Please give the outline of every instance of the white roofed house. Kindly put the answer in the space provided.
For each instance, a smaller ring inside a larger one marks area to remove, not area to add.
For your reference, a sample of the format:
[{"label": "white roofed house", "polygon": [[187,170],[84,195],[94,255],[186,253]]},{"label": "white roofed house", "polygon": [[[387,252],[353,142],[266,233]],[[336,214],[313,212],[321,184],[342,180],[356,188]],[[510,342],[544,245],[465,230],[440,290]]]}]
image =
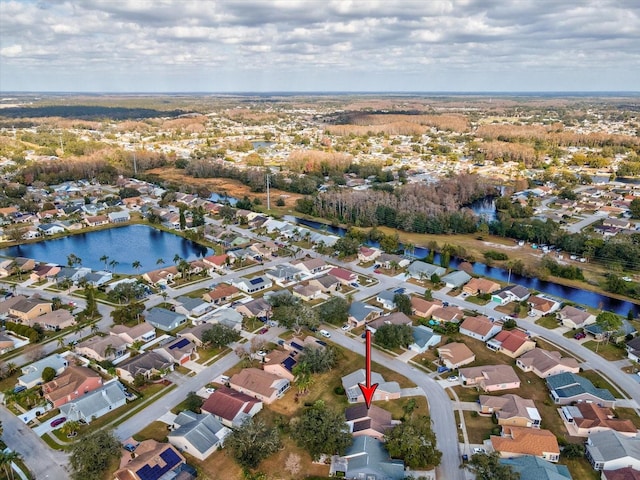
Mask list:
[{"label": "white roofed house", "polygon": [[[342,377],[342,384],[348,399],[349,403],[357,403],[364,402],[364,398],[361,390],[357,384],[366,382],[366,373],[364,369],[360,369]],[[371,384],[377,383],[378,386],[372,398],[373,401],[399,399],[401,391],[398,383],[394,381],[386,382],[380,373],[371,371]]]},{"label": "white roofed house", "polygon": [[169,443],[175,446],[181,451],[189,454],[201,460],[205,460],[208,456],[223,445],[224,439],[231,431],[209,413],[202,413],[200,414],[189,411],[182,411],[173,421],[172,430],[167,436]]},{"label": "white roofed house", "polygon": [[240,278],[232,280],[232,285],[245,292],[250,294],[273,287],[273,282],[268,278],[261,276],[257,276],[252,278]]},{"label": "white roofed house", "polygon": [[116,381],[103,385],[103,386],[65,404],[60,407],[60,412],[69,420],[82,421],[89,423],[94,420],[117,408],[126,404],[125,390],[123,385]]},{"label": "white roofed house", "polygon": [[146,343],[156,338],[156,332],[154,327],[148,323],[142,321],[140,324],[130,327],[123,325],[114,325],[109,332],[112,335],[118,336],[125,341],[128,346],[129,346],[138,341]]},{"label": "white roofed house", "polygon": [[272,280],[280,286],[285,286],[292,283],[299,281],[303,273],[297,268],[291,265],[286,264],[282,264],[272,267],[266,272],[266,276]]},{"label": "white roofed house", "polygon": [[23,374],[22,376],[18,377],[18,383],[24,387],[31,388],[38,384],[43,382],[42,373],[45,368],[50,367],[56,371],[56,375],[61,374],[69,364],[65,358],[58,354],[54,354],[25,366],[21,370]]},{"label": "white roofed house", "polygon": [[110,223],[125,223],[129,221],[130,217],[129,212],[125,210],[126,211],[112,212],[108,214],[108,219]]}]

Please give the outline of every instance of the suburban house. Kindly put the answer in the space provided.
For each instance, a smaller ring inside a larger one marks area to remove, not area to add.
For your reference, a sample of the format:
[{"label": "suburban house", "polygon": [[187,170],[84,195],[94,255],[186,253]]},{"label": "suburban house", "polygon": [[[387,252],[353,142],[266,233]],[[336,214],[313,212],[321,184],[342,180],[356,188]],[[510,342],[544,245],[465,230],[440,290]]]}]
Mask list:
[{"label": "suburban house", "polygon": [[202,347],[203,343],[202,337],[204,332],[212,328],[212,324],[204,322],[198,325],[191,327],[186,328],[177,333],[177,337],[181,338],[185,338],[194,344],[199,348]]},{"label": "suburban house", "polygon": [[232,285],[236,287],[244,292],[250,294],[273,287],[273,282],[269,279],[263,276],[257,276],[252,278],[240,278],[232,280]]},{"label": "suburban house", "polygon": [[540,428],[541,422],[541,416],[533,400],[523,398],[514,394],[507,394],[500,396],[479,395],[481,413],[487,414],[494,413],[499,425],[514,426],[532,428]]},{"label": "suburban house", "polygon": [[220,255],[213,255],[202,258],[202,262],[209,268],[209,274],[216,273],[224,272],[225,268],[227,265],[229,258],[227,254]]},{"label": "suburban house", "polygon": [[330,270],[327,274],[336,278],[344,285],[349,285],[350,283],[357,282],[358,278],[357,274],[353,272],[339,267],[335,267]]},{"label": "suburban house", "polygon": [[527,302],[530,308],[532,313],[543,316],[551,313],[556,310],[560,307],[560,303],[548,298],[540,296],[532,296],[527,299]]},{"label": "suburban house", "polygon": [[480,294],[490,294],[500,289],[500,285],[496,282],[483,278],[473,278],[468,282],[467,282],[463,288],[463,292],[473,296]]},{"label": "suburban house", "polygon": [[129,221],[130,221],[130,216],[128,211],[121,211],[117,212],[112,212],[108,213],[108,219],[110,223],[125,223]]},{"label": "suburban house", "polygon": [[289,380],[255,368],[246,368],[231,377],[229,381],[230,387],[242,393],[253,396],[265,403],[269,404],[282,397],[291,385]]},{"label": "suburban house", "polygon": [[487,392],[491,392],[520,388],[520,380],[514,369],[509,365],[484,365],[482,366],[463,368],[459,369],[460,378],[462,385],[469,386],[476,386]]},{"label": "suburban house", "polygon": [[626,343],[626,349],[629,359],[636,362],[640,362],[640,337],[636,337]]},{"label": "suburban house", "polygon": [[295,354],[288,351],[278,350],[274,350],[266,354],[263,361],[262,367],[264,371],[287,379],[292,382],[295,376],[292,371],[298,361],[295,358]]},{"label": "suburban house", "polygon": [[314,337],[314,336],[309,335],[302,339],[296,337],[292,337],[289,341],[285,342],[283,346],[286,350],[291,351],[296,353],[300,353],[306,348],[318,348],[325,349],[326,343]]},{"label": "suburban house", "polygon": [[266,318],[270,316],[272,307],[270,303],[263,298],[258,298],[245,303],[240,304],[235,307],[235,311],[246,317]]},{"label": "suburban house", "polygon": [[200,298],[193,298],[186,296],[181,296],[174,299],[177,303],[175,307],[175,311],[184,315],[194,317],[200,317],[205,313],[215,308],[211,303],[206,302]]},{"label": "suburban house", "polygon": [[97,215],[93,216],[86,216],[84,220],[89,227],[93,227],[98,226],[105,225],[109,223],[109,218],[105,215]]},{"label": "suburban house", "polygon": [[418,353],[423,353],[431,347],[435,347],[440,343],[442,339],[441,335],[437,334],[431,329],[423,325],[420,325],[412,327],[414,342],[409,345],[409,349]]},{"label": "suburban house", "polygon": [[298,284],[292,287],[292,292],[293,296],[300,298],[302,301],[307,302],[320,297],[322,294],[322,289],[316,285],[304,284]]},{"label": "suburban house", "polygon": [[475,317],[466,317],[460,325],[459,330],[461,334],[486,342],[497,334],[502,330],[502,326],[500,323],[492,322],[485,316],[479,316]]},{"label": "suburban house", "polygon": [[475,361],[475,354],[463,343],[451,342],[438,348],[438,355],[443,365],[452,370]]},{"label": "suburban house", "polygon": [[141,342],[146,343],[156,338],[156,332],[153,326],[145,322],[142,322],[134,326],[129,327],[125,325],[114,325],[111,329],[109,333],[119,337],[126,342],[127,346],[131,346],[134,342]]},{"label": "suburban house", "polygon": [[587,440],[585,456],[595,470],[613,470],[626,467],[630,467],[636,470],[640,470],[640,436],[632,437],[628,437],[612,430],[592,433]]},{"label": "suburban house", "polygon": [[431,317],[434,311],[438,308],[442,307],[442,301],[435,299],[430,301],[416,296],[411,296],[411,306],[412,314],[418,316],[422,318],[427,318]]},{"label": "suburban house", "polygon": [[67,367],[65,371],[52,381],[45,383],[42,387],[43,397],[50,402],[53,408],[58,408],[62,405],[98,388],[102,386],[102,377],[96,372],[86,367],[72,365]]},{"label": "suburban house", "polygon": [[636,436],[638,431],[633,422],[629,419],[624,419],[616,418],[612,410],[608,408],[599,406],[593,403],[579,403],[574,406],[567,405],[560,408],[561,417],[570,435],[586,437],[593,433],[602,431],[613,430],[623,435],[630,436]]},{"label": "suburban house", "polygon": [[202,410],[210,413],[219,421],[224,425],[230,428],[236,428],[242,425],[247,419],[251,418],[261,410],[263,406],[262,402],[250,396],[232,389],[225,386],[221,386],[213,392],[201,407]]},{"label": "suburban house", "polygon": [[333,477],[394,480],[401,480],[405,478],[405,468],[403,460],[392,460],[384,447],[384,443],[379,441],[377,438],[364,435],[355,437],[353,442],[342,457],[336,455],[332,456],[329,475]]},{"label": "suburban house", "polygon": [[612,470],[603,470],[601,473],[601,480],[640,480],[640,469],[637,470],[631,467],[625,467]]},{"label": "suburban house", "polygon": [[182,468],[186,466],[185,460],[178,450],[170,444],[166,443],[160,443],[154,440],[145,440],[138,445],[135,452],[131,454],[127,453],[121,461],[122,467],[114,473],[115,480],[158,480],[167,475],[165,478],[177,478]]},{"label": "suburban house", "polygon": [[378,293],[376,297],[376,302],[381,303],[382,307],[388,310],[392,310],[396,308],[396,303],[395,305],[394,299],[396,292],[389,290],[383,290]]},{"label": "suburban house", "polygon": [[222,307],[207,315],[206,319],[207,323],[218,323],[226,326],[238,332],[242,329],[243,315],[236,310],[226,307]]},{"label": "suburban house", "polygon": [[426,279],[430,279],[432,275],[436,274],[440,277],[446,274],[446,269],[440,266],[439,266],[421,261],[414,261],[409,266],[407,270],[410,277],[421,280]]},{"label": "suburban house", "polygon": [[616,398],[607,389],[597,388],[588,379],[572,373],[565,372],[552,376],[546,378],[547,387],[549,388],[551,397],[557,405],[567,405],[572,403],[593,402],[609,408],[615,407]]},{"label": "suburban house", "polygon": [[346,422],[353,436],[356,437],[365,435],[371,437],[377,438],[379,440],[384,441],[384,435],[386,431],[393,427],[395,423],[392,419],[391,413],[373,404],[369,409],[365,403],[348,407],[345,411]]},{"label": "suburban house", "polygon": [[300,271],[303,275],[308,276],[316,274],[324,270],[329,268],[329,266],[324,259],[318,257],[316,258],[299,259],[291,262],[291,266],[292,265]]},{"label": "suburban house", "polygon": [[203,294],[203,300],[218,305],[226,304],[232,301],[232,299],[241,294],[238,288],[232,285],[222,283],[217,285],[213,289],[208,292]]},{"label": "suburban house", "polygon": [[557,312],[557,318],[561,321],[563,326],[568,327],[573,329],[582,328],[588,325],[594,324],[596,320],[596,316],[584,310],[571,306],[566,306]]},{"label": "suburban house", "polygon": [[535,456],[526,455],[513,458],[501,458],[499,461],[500,464],[509,466],[515,472],[520,474],[520,480],[572,480],[572,477],[567,466],[554,464]]},{"label": "suburban house", "polygon": [[124,386],[117,381],[113,381],[99,388],[66,403],[60,407],[60,411],[68,420],[83,421],[88,424],[92,421],[121,406],[126,404],[126,399],[124,391]]},{"label": "suburban house", "polygon": [[323,293],[328,293],[340,290],[342,283],[338,278],[332,275],[323,275],[323,276],[309,280],[309,285],[314,285],[320,287]]},{"label": "suburban house", "polygon": [[470,275],[463,271],[457,270],[459,271],[454,271],[442,277],[441,281],[445,283],[446,287],[451,288],[460,288],[473,278]]},{"label": "suburban house", "polygon": [[549,351],[538,348],[535,348],[525,353],[516,360],[516,365],[526,372],[533,371],[538,377],[543,378],[565,372],[579,373],[580,369],[579,365],[576,359],[572,357],[562,357],[560,352],[556,351]]},{"label": "suburban house", "polygon": [[373,261],[381,255],[382,251],[378,248],[365,246],[361,246],[358,251],[358,261],[364,263]]},{"label": "suburban house", "polygon": [[231,431],[213,416],[208,413],[203,413],[199,414],[187,410],[179,413],[172,423],[172,431],[167,435],[168,442],[177,448],[182,452],[188,453],[201,461],[205,460],[208,456],[223,445],[224,439]]},{"label": "suburban house", "polygon": [[[342,377],[342,384],[348,399],[349,403],[360,403],[364,402],[364,398],[358,384],[360,383],[364,384],[366,380],[366,373],[364,369],[360,369]],[[384,378],[379,373],[371,371],[371,383],[379,384],[372,398],[372,401],[399,399],[401,391],[398,383],[394,381],[390,382],[385,382]]]},{"label": "suburban house", "polygon": [[395,265],[395,268],[404,268],[410,265],[410,260],[404,257],[399,255],[386,253],[382,253],[376,260],[383,268],[388,269],[392,269]]},{"label": "suburban house", "polygon": [[277,252],[279,247],[274,242],[266,241],[268,242],[253,243],[249,248],[253,251],[259,256],[263,258],[271,258],[272,255]]},{"label": "suburban house", "polygon": [[505,305],[513,301],[520,302],[529,298],[530,294],[529,290],[523,286],[517,285],[511,285],[503,288],[492,293],[491,300],[493,303],[497,303],[500,305]]},{"label": "suburban house", "polygon": [[32,327],[37,323],[45,330],[57,331],[77,324],[74,317],[69,310],[62,308],[57,310],[53,310],[33,319],[23,322]]},{"label": "suburban house", "polygon": [[512,330],[503,330],[485,344],[490,350],[500,352],[512,358],[516,358],[524,353],[534,349],[536,347],[536,343],[529,336],[526,332],[518,329]]},{"label": "suburban house", "polygon": [[45,235],[50,236],[66,232],[64,226],[58,223],[50,223],[48,224],[39,224],[38,229]]},{"label": "suburban house", "polygon": [[35,268],[36,264],[34,259],[23,257],[15,257],[13,261],[13,269],[17,271],[24,272],[30,272]]},{"label": "suburban house", "polygon": [[281,264],[272,267],[266,271],[266,276],[272,280],[278,285],[283,287],[289,284],[299,281],[301,277],[301,271],[293,266],[288,264]]},{"label": "suburban house", "polygon": [[[637,331],[633,325],[626,319],[622,319],[622,326],[616,331],[610,333],[608,338],[610,342],[617,343],[624,342],[628,335],[634,337],[637,335]],[[596,324],[591,324],[584,327],[584,332],[593,336],[598,341],[602,340],[606,337],[606,333],[600,325]]]},{"label": "suburban house", "polygon": [[29,298],[25,298],[14,304],[9,310],[9,314],[17,318],[21,322],[27,324],[39,316],[52,311],[52,302],[40,298],[35,296]]},{"label": "suburban house", "polygon": [[180,278],[181,274],[176,266],[167,266],[162,268],[148,272],[144,273],[142,276],[142,278],[153,285],[166,285],[173,282],[176,278]]},{"label": "suburban house", "polygon": [[112,272],[102,271],[98,271],[96,272],[89,272],[83,277],[83,281],[92,286],[97,287],[103,285],[112,280],[113,276]]},{"label": "suburban house", "polygon": [[50,367],[56,371],[56,375],[60,375],[68,367],[69,363],[65,358],[58,354],[54,354],[25,366],[21,368],[23,375],[18,378],[18,384],[26,387],[31,388],[43,382],[42,373],[45,368]]},{"label": "suburban house", "polygon": [[383,310],[370,304],[358,301],[353,301],[349,307],[348,316],[348,323],[354,327],[359,327],[370,321],[374,320],[382,314]]},{"label": "suburban house", "polygon": [[169,361],[165,357],[154,351],[147,351],[143,353],[118,364],[116,367],[116,374],[126,382],[133,383],[137,375],[141,375],[148,380],[155,376],[160,376],[162,372],[173,371],[173,361]]},{"label": "suburban house", "polygon": [[182,365],[193,359],[195,354],[196,346],[187,338],[177,338],[164,344],[160,347],[152,350],[162,356],[167,360]]},{"label": "suburban house", "polygon": [[12,350],[17,346],[14,343],[13,337],[10,336],[3,333],[0,333],[0,355]]},{"label": "suburban house", "polygon": [[94,336],[77,344],[74,348],[75,352],[88,358],[91,358],[97,361],[114,360],[124,355],[127,349],[127,342],[118,336],[109,335],[107,336]]},{"label": "suburban house", "polygon": [[463,311],[457,307],[453,306],[442,306],[434,309],[431,316],[433,320],[439,323],[459,323],[463,318]]},{"label": "suburban house", "polygon": [[370,322],[366,325],[366,329],[370,330],[374,335],[378,328],[384,325],[403,325],[412,326],[412,319],[405,314],[401,312],[395,312],[381,317],[380,317]]},{"label": "suburban house", "polygon": [[187,318],[185,315],[160,307],[153,307],[145,313],[145,321],[156,328],[167,332],[173,330],[187,322]]},{"label": "suburban house", "polygon": [[34,269],[30,274],[30,279],[36,282],[44,280],[49,280],[54,278],[60,271],[60,267],[56,265],[37,265]]},{"label": "suburban house", "polygon": [[554,463],[559,460],[560,451],[556,436],[548,430],[509,426],[503,426],[501,436],[491,435],[490,440],[493,449],[498,452],[504,458],[518,457],[526,455],[532,455]]}]

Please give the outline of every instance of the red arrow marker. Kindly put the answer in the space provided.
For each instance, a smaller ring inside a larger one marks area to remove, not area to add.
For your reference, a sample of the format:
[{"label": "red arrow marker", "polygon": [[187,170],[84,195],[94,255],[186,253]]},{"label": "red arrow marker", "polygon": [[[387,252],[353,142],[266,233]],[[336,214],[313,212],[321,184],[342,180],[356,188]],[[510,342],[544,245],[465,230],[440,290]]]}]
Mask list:
[{"label": "red arrow marker", "polygon": [[366,384],[364,385],[360,383],[358,385],[362,392],[368,410],[370,408],[372,399],[374,395],[374,393],[378,386],[378,383],[371,385],[371,331],[367,329],[366,332],[366,357],[365,355],[366,363]]}]

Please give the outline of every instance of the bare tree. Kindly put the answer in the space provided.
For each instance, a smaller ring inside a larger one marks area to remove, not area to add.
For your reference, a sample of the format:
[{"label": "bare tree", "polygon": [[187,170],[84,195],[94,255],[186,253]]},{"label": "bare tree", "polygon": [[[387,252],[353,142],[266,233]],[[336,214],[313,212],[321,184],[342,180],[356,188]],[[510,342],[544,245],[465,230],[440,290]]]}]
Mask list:
[{"label": "bare tree", "polygon": [[294,453],[290,453],[287,458],[285,464],[285,470],[291,473],[294,477],[300,472],[301,468],[301,459],[300,455]]}]

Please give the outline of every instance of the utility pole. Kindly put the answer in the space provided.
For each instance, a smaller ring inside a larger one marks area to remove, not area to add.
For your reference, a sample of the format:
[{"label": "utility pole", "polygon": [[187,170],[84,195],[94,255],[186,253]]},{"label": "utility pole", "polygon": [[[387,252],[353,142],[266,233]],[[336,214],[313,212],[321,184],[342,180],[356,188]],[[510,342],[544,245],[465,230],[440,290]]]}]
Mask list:
[{"label": "utility pole", "polygon": [[133,162],[134,172],[134,176],[137,176],[137,164],[136,153],[134,149],[133,156]]},{"label": "utility pole", "polygon": [[267,210],[270,210],[270,176],[267,172],[266,177],[266,183],[267,201]]}]

